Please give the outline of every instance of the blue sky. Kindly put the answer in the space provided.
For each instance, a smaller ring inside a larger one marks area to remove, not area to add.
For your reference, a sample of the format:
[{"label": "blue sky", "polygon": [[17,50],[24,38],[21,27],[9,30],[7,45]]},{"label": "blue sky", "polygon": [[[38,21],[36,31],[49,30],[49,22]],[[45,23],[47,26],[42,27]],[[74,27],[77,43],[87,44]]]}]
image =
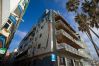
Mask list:
[{"label": "blue sky", "polygon": [[[20,22],[22,23],[20,24],[18,29],[17,32],[16,32],[14,37],[10,45],[9,49],[11,52],[15,49],[13,48],[17,48],[20,42],[31,28],[32,28],[32,26],[36,24],[38,20],[42,15],[42,14],[45,10],[46,9],[53,9],[60,12],[60,13],[71,26],[77,31],[79,31],[77,29],[77,25],[75,23],[74,19],[75,13],[71,12],[73,13],[67,11],[65,5],[66,7],[65,2],[66,4],[67,0],[30,0],[30,2],[25,14],[24,14],[23,18],[24,22]],[[90,54],[95,55],[96,54],[93,48],[85,34],[84,34],[80,32],[79,32],[82,37],[83,35],[82,39],[83,38],[86,43],[87,43],[90,48],[89,49],[93,52]]]},{"label": "blue sky", "polygon": [[53,9],[60,12],[64,17],[67,17],[67,19],[71,25],[75,24],[72,22],[74,20],[71,20],[71,16],[73,19],[74,14],[73,16],[73,13],[70,13],[70,17],[66,9],[65,8],[65,4],[66,0],[30,0],[30,2],[25,14],[24,14],[23,18],[24,22],[21,22],[17,31],[15,34],[15,35],[10,45],[9,50],[12,51],[13,51],[14,48],[18,47],[18,46],[20,42],[26,34],[29,30],[30,32],[30,30],[32,27],[32,26],[36,24],[38,20],[42,15],[46,8],[47,9]]}]

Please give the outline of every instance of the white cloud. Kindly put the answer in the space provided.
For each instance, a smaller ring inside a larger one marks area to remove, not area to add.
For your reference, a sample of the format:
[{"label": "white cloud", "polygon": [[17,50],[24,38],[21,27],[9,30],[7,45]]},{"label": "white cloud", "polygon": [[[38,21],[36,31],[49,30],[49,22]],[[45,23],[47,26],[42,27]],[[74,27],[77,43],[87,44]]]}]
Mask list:
[{"label": "white cloud", "polygon": [[23,38],[27,33],[28,32],[17,30],[15,34],[20,37]]}]

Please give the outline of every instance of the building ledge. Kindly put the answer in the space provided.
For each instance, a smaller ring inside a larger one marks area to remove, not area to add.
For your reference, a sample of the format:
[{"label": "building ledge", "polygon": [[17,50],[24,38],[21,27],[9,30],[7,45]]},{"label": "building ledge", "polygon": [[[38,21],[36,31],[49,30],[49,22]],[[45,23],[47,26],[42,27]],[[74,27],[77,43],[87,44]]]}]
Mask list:
[{"label": "building ledge", "polygon": [[56,33],[57,42],[60,43],[66,43],[70,45],[75,48],[79,49],[80,48],[84,48],[82,44],[81,46],[82,42],[81,44],[80,41],[78,41],[72,38],[69,34],[64,31],[65,30],[59,29],[61,30],[57,30]]}]

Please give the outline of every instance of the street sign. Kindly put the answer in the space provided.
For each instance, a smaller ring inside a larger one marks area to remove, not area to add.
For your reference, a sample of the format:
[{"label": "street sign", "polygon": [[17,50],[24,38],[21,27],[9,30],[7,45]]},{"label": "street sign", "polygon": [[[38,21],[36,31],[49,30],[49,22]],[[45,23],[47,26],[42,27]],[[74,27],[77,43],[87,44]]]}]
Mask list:
[{"label": "street sign", "polygon": [[0,48],[0,54],[5,54],[6,50],[6,48]]},{"label": "street sign", "polygon": [[56,55],[55,54],[51,54],[51,61],[56,61]]}]

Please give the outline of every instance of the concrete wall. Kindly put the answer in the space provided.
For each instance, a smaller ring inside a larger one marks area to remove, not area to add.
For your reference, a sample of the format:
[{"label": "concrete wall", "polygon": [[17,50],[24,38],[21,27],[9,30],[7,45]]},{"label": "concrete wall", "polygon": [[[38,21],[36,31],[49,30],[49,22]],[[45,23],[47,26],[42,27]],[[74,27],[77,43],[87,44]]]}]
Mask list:
[{"label": "concrete wall", "polygon": [[[51,23],[46,21],[44,22],[42,22],[39,27],[38,25],[36,28],[36,29],[34,38],[32,42],[32,48],[30,48],[28,53],[30,56],[33,52],[34,56],[42,54],[47,53],[52,51],[51,46],[52,45],[51,42],[51,29],[50,31],[51,27],[48,26],[51,26]],[[41,27],[42,26],[43,26],[42,30]],[[31,50],[32,50],[32,51],[31,52]]]},{"label": "concrete wall", "polygon": [[[50,35],[54,35],[52,33],[52,28],[51,30],[52,26],[52,23],[47,20],[47,18],[45,18],[41,20],[42,22],[36,25],[35,29],[37,30],[33,31],[33,30],[31,31],[35,33],[33,37],[32,33],[33,34],[32,32],[31,35],[28,37],[29,38],[21,42],[20,46],[19,47],[19,51],[18,49],[19,53],[24,51],[27,50],[28,50],[28,54],[29,56],[33,56],[40,55],[46,53],[54,51],[53,50],[53,43],[52,45],[53,40],[51,40],[53,36]],[[21,47],[23,48],[20,48]]]}]

